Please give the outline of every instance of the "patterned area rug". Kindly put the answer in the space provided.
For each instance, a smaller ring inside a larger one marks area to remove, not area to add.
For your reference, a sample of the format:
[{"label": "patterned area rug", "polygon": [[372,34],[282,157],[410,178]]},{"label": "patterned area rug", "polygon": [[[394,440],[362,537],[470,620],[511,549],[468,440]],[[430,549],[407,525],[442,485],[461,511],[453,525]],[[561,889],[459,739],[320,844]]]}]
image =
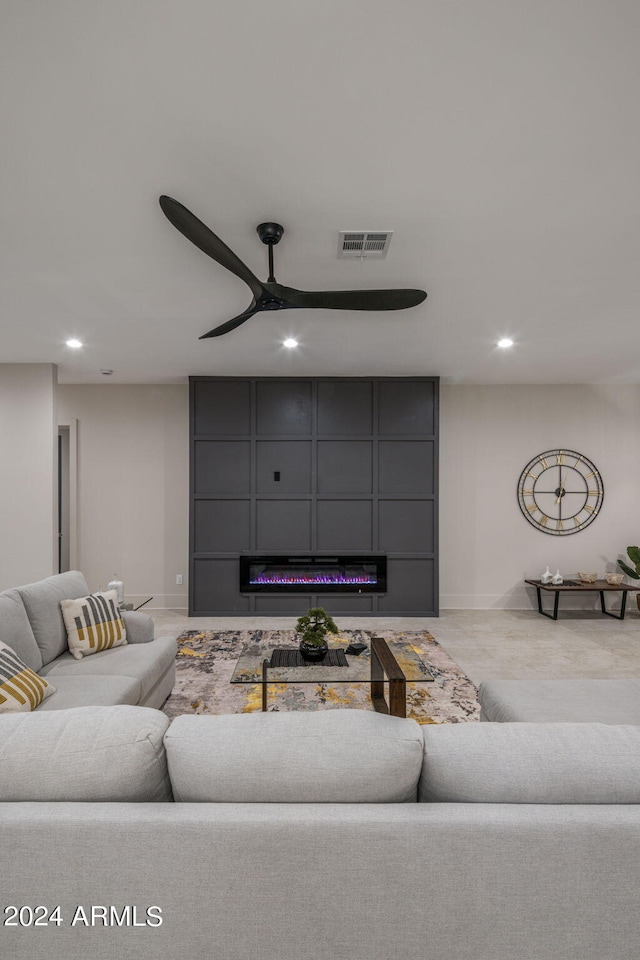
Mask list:
[{"label": "patterned area rug", "polygon": [[[183,714],[226,714],[259,711],[261,707],[261,687],[257,684],[231,684],[230,680],[240,653],[247,646],[257,644],[295,646],[294,634],[292,630],[270,631],[257,630],[253,631],[185,631],[178,638],[177,673],[176,686],[162,709],[171,718]],[[412,643],[434,677],[434,683],[407,683],[407,715],[422,724],[475,721],[479,720],[479,707],[476,688],[428,632],[386,632],[384,637]],[[274,683],[268,685],[268,711],[356,708],[372,709],[369,683],[344,683],[292,684]],[[341,631],[340,638],[345,643],[356,640],[368,643],[374,631]]]}]

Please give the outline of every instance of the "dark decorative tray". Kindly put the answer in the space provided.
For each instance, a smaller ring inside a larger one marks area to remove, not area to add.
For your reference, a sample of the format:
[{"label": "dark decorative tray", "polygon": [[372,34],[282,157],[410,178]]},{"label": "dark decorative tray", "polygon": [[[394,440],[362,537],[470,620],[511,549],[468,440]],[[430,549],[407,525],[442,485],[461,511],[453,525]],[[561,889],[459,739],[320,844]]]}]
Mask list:
[{"label": "dark decorative tray", "polygon": [[[584,586],[585,582],[581,581],[577,581],[572,579],[564,579],[562,584],[558,585],[559,586],[565,586],[569,587]],[[544,585],[540,580],[535,580],[534,583],[543,587],[546,586],[553,587],[551,586],[556,586],[550,582]]]},{"label": "dark decorative tray", "polygon": [[331,648],[323,658],[312,662],[304,659],[298,649],[292,648],[279,648],[273,650],[270,663],[270,668],[284,668],[306,666],[324,666],[347,667],[348,665],[344,650]]}]

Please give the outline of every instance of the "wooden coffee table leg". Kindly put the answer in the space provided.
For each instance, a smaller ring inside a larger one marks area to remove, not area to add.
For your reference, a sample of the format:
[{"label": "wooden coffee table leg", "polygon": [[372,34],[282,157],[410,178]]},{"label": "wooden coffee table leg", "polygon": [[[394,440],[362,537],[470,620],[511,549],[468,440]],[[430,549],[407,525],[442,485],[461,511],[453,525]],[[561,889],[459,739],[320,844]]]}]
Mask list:
[{"label": "wooden coffee table leg", "polygon": [[406,681],[403,677],[396,679],[390,679],[389,684],[389,715],[406,718]]},{"label": "wooden coffee table leg", "polygon": [[372,641],[370,654],[371,676],[371,696],[375,709],[379,712],[388,712],[388,706],[385,699],[384,682],[384,671],[376,650]]},{"label": "wooden coffee table leg", "polygon": [[[371,637],[371,695],[373,704],[376,711],[400,717],[406,717],[406,679],[404,673],[392,653],[385,640],[379,637]],[[385,675],[389,682],[389,703],[385,700],[384,691],[384,679]]]}]

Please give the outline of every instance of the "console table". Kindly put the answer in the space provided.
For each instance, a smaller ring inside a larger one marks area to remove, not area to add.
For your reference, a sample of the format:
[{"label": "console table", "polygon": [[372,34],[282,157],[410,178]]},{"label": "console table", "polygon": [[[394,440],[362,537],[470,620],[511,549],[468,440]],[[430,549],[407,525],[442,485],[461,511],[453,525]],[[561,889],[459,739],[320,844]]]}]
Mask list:
[{"label": "console table", "polygon": [[[599,592],[600,598],[601,610],[603,614],[622,620],[625,616],[627,593],[640,591],[640,587],[625,584],[613,585],[604,580],[599,580],[589,583],[576,580],[564,580],[563,584],[544,584],[539,580],[525,579],[525,583],[535,587],[537,592],[538,612],[554,620],[558,619],[558,606],[560,594],[564,592]],[[604,592],[615,591],[622,593],[620,614],[615,614],[605,609]],[[554,593],[553,615],[542,608],[541,590]]]},{"label": "console table", "polygon": [[131,601],[125,601],[119,604],[121,610],[126,611],[137,611],[143,606],[150,602],[153,598],[153,595],[144,600],[140,603],[136,605]]}]

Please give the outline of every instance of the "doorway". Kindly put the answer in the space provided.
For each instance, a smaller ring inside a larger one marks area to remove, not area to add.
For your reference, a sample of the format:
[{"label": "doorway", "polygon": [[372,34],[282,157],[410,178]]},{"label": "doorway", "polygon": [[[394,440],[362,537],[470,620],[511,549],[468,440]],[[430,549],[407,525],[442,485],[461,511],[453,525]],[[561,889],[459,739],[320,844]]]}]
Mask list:
[{"label": "doorway", "polygon": [[76,521],[77,505],[76,501],[77,491],[76,477],[77,473],[77,421],[72,419],[69,423],[58,425],[57,472],[58,499],[57,504],[58,573],[77,568],[77,526]]}]

